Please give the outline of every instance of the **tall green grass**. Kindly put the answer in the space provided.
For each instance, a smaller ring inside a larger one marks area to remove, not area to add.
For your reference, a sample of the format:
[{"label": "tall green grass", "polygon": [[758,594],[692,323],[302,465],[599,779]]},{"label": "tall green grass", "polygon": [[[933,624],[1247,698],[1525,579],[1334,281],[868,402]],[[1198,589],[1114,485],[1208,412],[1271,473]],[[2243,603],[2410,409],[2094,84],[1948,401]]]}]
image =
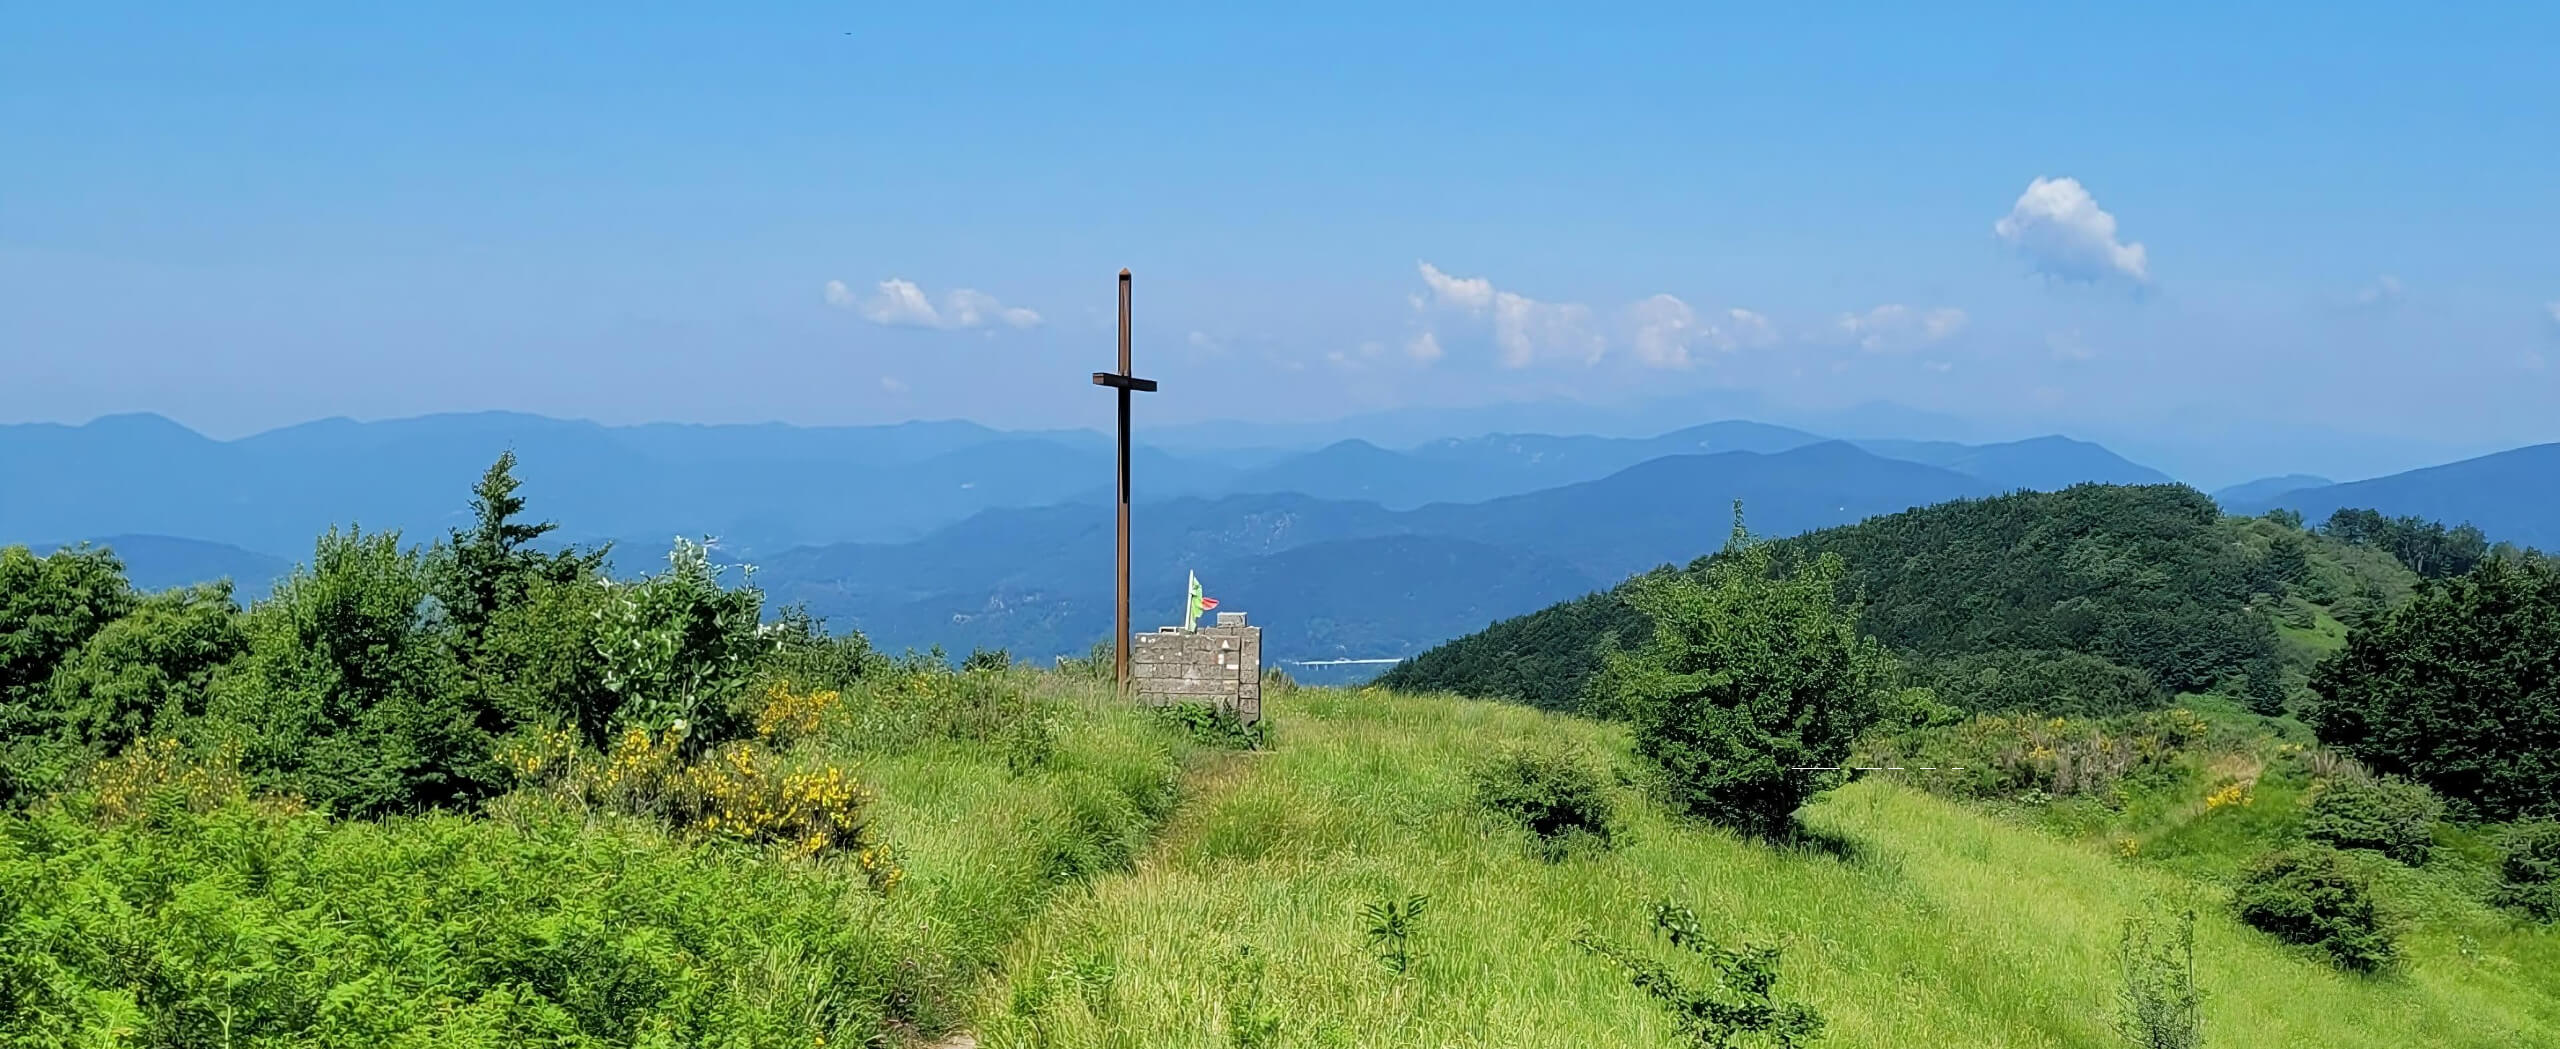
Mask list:
[{"label": "tall green grass", "polygon": [[[1817,844],[1783,850],[1669,821],[1622,784],[1625,828],[1616,849],[1545,861],[1524,832],[1471,809],[1467,771],[1482,756],[1512,742],[1563,739],[1629,761],[1616,728],[1512,706],[1366,692],[1304,691],[1270,702],[1286,743],[1273,753],[1235,757],[1194,784],[1197,792],[1138,865],[1052,907],[1011,950],[981,1000],[980,1036],[1002,1046],[1630,1046],[1675,1044],[1670,1020],[1611,967],[1568,944],[1579,930],[1640,943],[1653,900],[1694,906],[1712,939],[1783,945],[1781,996],[1813,1004],[1827,1020],[1829,1046],[2116,1046],[2110,1015],[2121,981],[2115,952],[2126,916],[2192,904],[2199,909],[2198,962],[2208,1046],[2560,1046],[2560,937],[2448,901],[2415,917],[2403,969],[2378,979],[2349,976],[2233,922],[2222,885],[1886,780],[1866,780],[1823,798],[1805,812]],[[1360,918],[1365,905],[1417,894],[1432,901],[1411,941],[1417,960],[1401,977],[1375,962]]]},{"label": "tall green grass", "polygon": [[672,835],[665,826],[530,791],[501,798],[486,812],[343,822],[274,801],[158,799],[140,819],[110,820],[79,794],[0,818],[0,1046],[850,1046],[929,1037],[965,1022],[969,997],[1010,943],[1061,889],[1130,861],[1171,808],[1187,742],[1092,691],[1003,675],[921,689],[861,691],[789,756],[847,764],[878,798],[873,813],[906,869],[904,881],[884,896],[846,859],[806,859],[782,849]]}]

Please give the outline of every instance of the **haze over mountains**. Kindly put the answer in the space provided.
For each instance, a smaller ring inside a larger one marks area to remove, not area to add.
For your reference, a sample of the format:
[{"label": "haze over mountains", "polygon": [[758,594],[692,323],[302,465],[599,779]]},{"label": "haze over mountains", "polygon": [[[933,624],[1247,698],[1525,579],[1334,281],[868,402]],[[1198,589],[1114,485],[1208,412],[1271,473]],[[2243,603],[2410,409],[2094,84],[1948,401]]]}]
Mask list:
[{"label": "haze over mountains", "polygon": [[[1005,432],[965,421],[809,428],[780,425],[608,425],[507,413],[475,413],[368,422],[330,419],[222,442],[155,415],[112,416],[84,425],[0,425],[0,491],[24,493],[0,503],[0,542],[109,542],[146,587],[231,576],[254,598],[325,529],[350,522],[426,541],[465,521],[470,483],[510,447],[534,515],[561,523],[561,541],[616,541],[618,571],[654,571],[672,535],[719,536],[722,559],[756,564],[759,586],[891,647],[1004,647],[1031,658],[1080,651],[1109,631],[1111,442],[1094,431]],[[1754,531],[1782,536],[1953,499],[2084,483],[2163,484],[2172,478],[2097,444],[2055,436],[1986,444],[1883,438],[1840,441],[1799,428],[1721,420],[1644,436],[1494,432],[1389,445],[1358,438],[1267,447],[1143,446],[1137,453],[1136,585],[1141,624],[1177,616],[1183,573],[1197,571],[1215,597],[1272,623],[1275,658],[1393,658],[1667,562],[1684,562],[1721,544],[1733,500],[1744,501]],[[2560,445],[2544,445],[2347,485],[2295,474],[2224,489],[2216,498],[2233,513],[2288,507],[2316,520],[2344,505],[2476,523],[2494,538],[2556,546]]]}]

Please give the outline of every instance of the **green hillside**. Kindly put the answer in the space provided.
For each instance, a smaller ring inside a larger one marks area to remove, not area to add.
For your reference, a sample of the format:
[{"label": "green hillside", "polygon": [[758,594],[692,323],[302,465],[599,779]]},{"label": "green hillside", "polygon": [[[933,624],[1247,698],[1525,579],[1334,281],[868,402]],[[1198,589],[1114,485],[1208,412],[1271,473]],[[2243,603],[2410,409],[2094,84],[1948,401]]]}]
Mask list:
[{"label": "green hillside", "polygon": [[[1638,1046],[1678,1044],[1667,1017],[1607,964],[1570,944],[1584,928],[1638,942],[1652,901],[1689,905],[1714,937],[1782,945],[1781,995],[1813,1006],[1827,1023],[1821,1046],[2111,1047],[2120,924],[2129,916],[2192,904],[2202,912],[2196,958],[2208,1045],[2267,1047],[2560,1046],[2560,932],[2518,925],[2472,902],[2432,899],[2438,884],[2414,878],[2397,901],[2413,911],[2407,969],[2383,981],[2343,975],[2227,918],[2224,856],[2196,857],[2243,820],[2297,820],[2282,772],[2258,776],[2254,805],[2208,807],[2214,757],[2196,754],[2198,774],[2157,799],[2170,813],[2135,836],[2134,858],[2109,834],[2060,832],[2034,812],[1973,808],[1919,789],[1918,775],[1860,782],[1818,802],[1805,816],[1832,846],[1783,850],[1669,820],[1627,787],[1612,787],[1626,818],[1618,849],[1545,862],[1517,831],[1471,807],[1467,773],[1487,751],[1515,742],[1566,742],[1621,770],[1633,771],[1624,735],[1613,727],[1511,705],[1375,692],[1303,692],[1278,703],[1279,748],[1214,765],[1133,872],[1110,875],[1050,910],[1012,951],[981,1005],[987,1044],[1066,1046]],[[1426,894],[1405,976],[1384,967],[1363,937],[1365,905]]]},{"label": "green hillside", "polygon": [[[222,586],[137,592],[110,551],[0,549],[0,1048],[239,1046],[1472,1046],[1749,1044],[1778,1025],[1795,1045],[2112,1046],[2141,1009],[2147,1045],[2560,1047],[2560,812],[2545,789],[2560,740],[2560,568],[2502,555],[2415,588],[2376,546],[2198,512],[2185,489],[2082,489],[1922,511],[1696,565],[1639,593],[1659,629],[1603,672],[1614,721],[1445,695],[1269,687],[1267,721],[1248,727],[1209,705],[1148,712],[1113,694],[1090,659],[1035,672],[995,653],[895,659],[766,600],[681,542],[658,574],[609,580],[595,552],[544,548],[504,458],[475,489],[470,524],[428,544],[332,531],[272,594],[243,609]],[[2274,681],[2296,708],[2255,714],[2253,681]],[[1859,616],[1837,598],[1852,577],[1874,598]]]},{"label": "green hillside", "polygon": [[[1988,709],[2000,699],[1973,686],[1986,665],[2078,665],[2057,652],[2105,661],[2101,671],[2148,680],[2110,688],[2111,694],[2148,693],[2148,702],[2092,696],[2093,705],[2161,705],[2174,693],[2222,689],[2255,695],[2265,710],[2276,710],[2301,682],[2323,642],[2319,623],[2371,613],[2407,595],[2415,577],[2385,556],[2269,519],[2225,518],[2209,498],[2183,486],[2083,486],[2052,493],[2026,493],[1945,503],[1775,541],[1782,563],[1837,553],[1847,565],[1846,587],[1865,601],[1861,626],[1909,659],[1910,669],[1955,699]],[[1549,709],[1574,710],[1605,646],[1632,647],[1650,629],[1619,588],[1506,621],[1416,657],[1379,679],[1385,687],[1518,699]]]}]

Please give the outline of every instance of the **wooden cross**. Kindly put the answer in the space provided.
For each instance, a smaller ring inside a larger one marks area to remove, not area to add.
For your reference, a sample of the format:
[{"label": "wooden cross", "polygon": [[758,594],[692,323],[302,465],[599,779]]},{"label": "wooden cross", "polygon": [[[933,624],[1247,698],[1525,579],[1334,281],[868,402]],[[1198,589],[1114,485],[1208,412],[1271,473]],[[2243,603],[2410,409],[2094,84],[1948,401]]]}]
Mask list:
[{"label": "wooden cross", "polygon": [[1125,268],[1119,273],[1118,372],[1092,373],[1093,384],[1114,388],[1118,391],[1117,474],[1117,564],[1115,618],[1115,680],[1120,691],[1126,695],[1131,686],[1130,557],[1130,453],[1131,393],[1155,391],[1159,388],[1156,381],[1133,376],[1131,358],[1131,273]]}]

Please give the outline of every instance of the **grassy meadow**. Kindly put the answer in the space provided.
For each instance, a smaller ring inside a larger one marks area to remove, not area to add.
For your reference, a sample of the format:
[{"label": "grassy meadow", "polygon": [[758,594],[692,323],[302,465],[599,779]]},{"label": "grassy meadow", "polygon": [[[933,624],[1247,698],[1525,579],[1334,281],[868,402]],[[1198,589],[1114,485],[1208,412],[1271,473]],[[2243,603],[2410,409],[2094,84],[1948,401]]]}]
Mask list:
[{"label": "grassy meadow", "polygon": [[[2416,874],[2392,888],[2406,924],[2404,965],[2380,977],[2351,976],[2234,922],[2213,861],[2265,833],[2239,822],[2290,802],[2274,784],[2250,805],[2209,807],[2201,796],[2151,810],[2142,829],[2067,828],[2040,814],[1954,802],[1896,781],[1874,777],[1826,795],[1805,814],[1818,843],[1782,849],[1667,820],[1622,781],[1618,846],[1542,860],[1524,832],[1482,816],[1470,802],[1468,767],[1507,741],[1569,739],[1600,761],[1633,772],[1622,729],[1516,706],[1368,691],[1305,690],[1271,699],[1276,749],[1224,757],[1193,772],[1184,803],[1129,872],[1109,874],[1052,905],[1009,950],[979,1004],[978,1036],[990,1046],[1565,1046],[1677,1044],[1669,1018],[1612,966],[1569,943],[1579,930],[1646,944],[1646,909],[1657,899],[1693,906],[1711,938],[1783,945],[1778,998],[1813,1004],[1828,1023],[1820,1044],[2069,1047],[2123,1045],[2113,1028],[2121,923],[2130,915],[2194,906],[2207,1045],[2500,1047],[2560,1045],[2560,932],[2520,925]],[[1401,977],[1382,965],[1363,936],[1362,907],[1417,894],[1430,901],[1411,940],[1419,960]]]}]

